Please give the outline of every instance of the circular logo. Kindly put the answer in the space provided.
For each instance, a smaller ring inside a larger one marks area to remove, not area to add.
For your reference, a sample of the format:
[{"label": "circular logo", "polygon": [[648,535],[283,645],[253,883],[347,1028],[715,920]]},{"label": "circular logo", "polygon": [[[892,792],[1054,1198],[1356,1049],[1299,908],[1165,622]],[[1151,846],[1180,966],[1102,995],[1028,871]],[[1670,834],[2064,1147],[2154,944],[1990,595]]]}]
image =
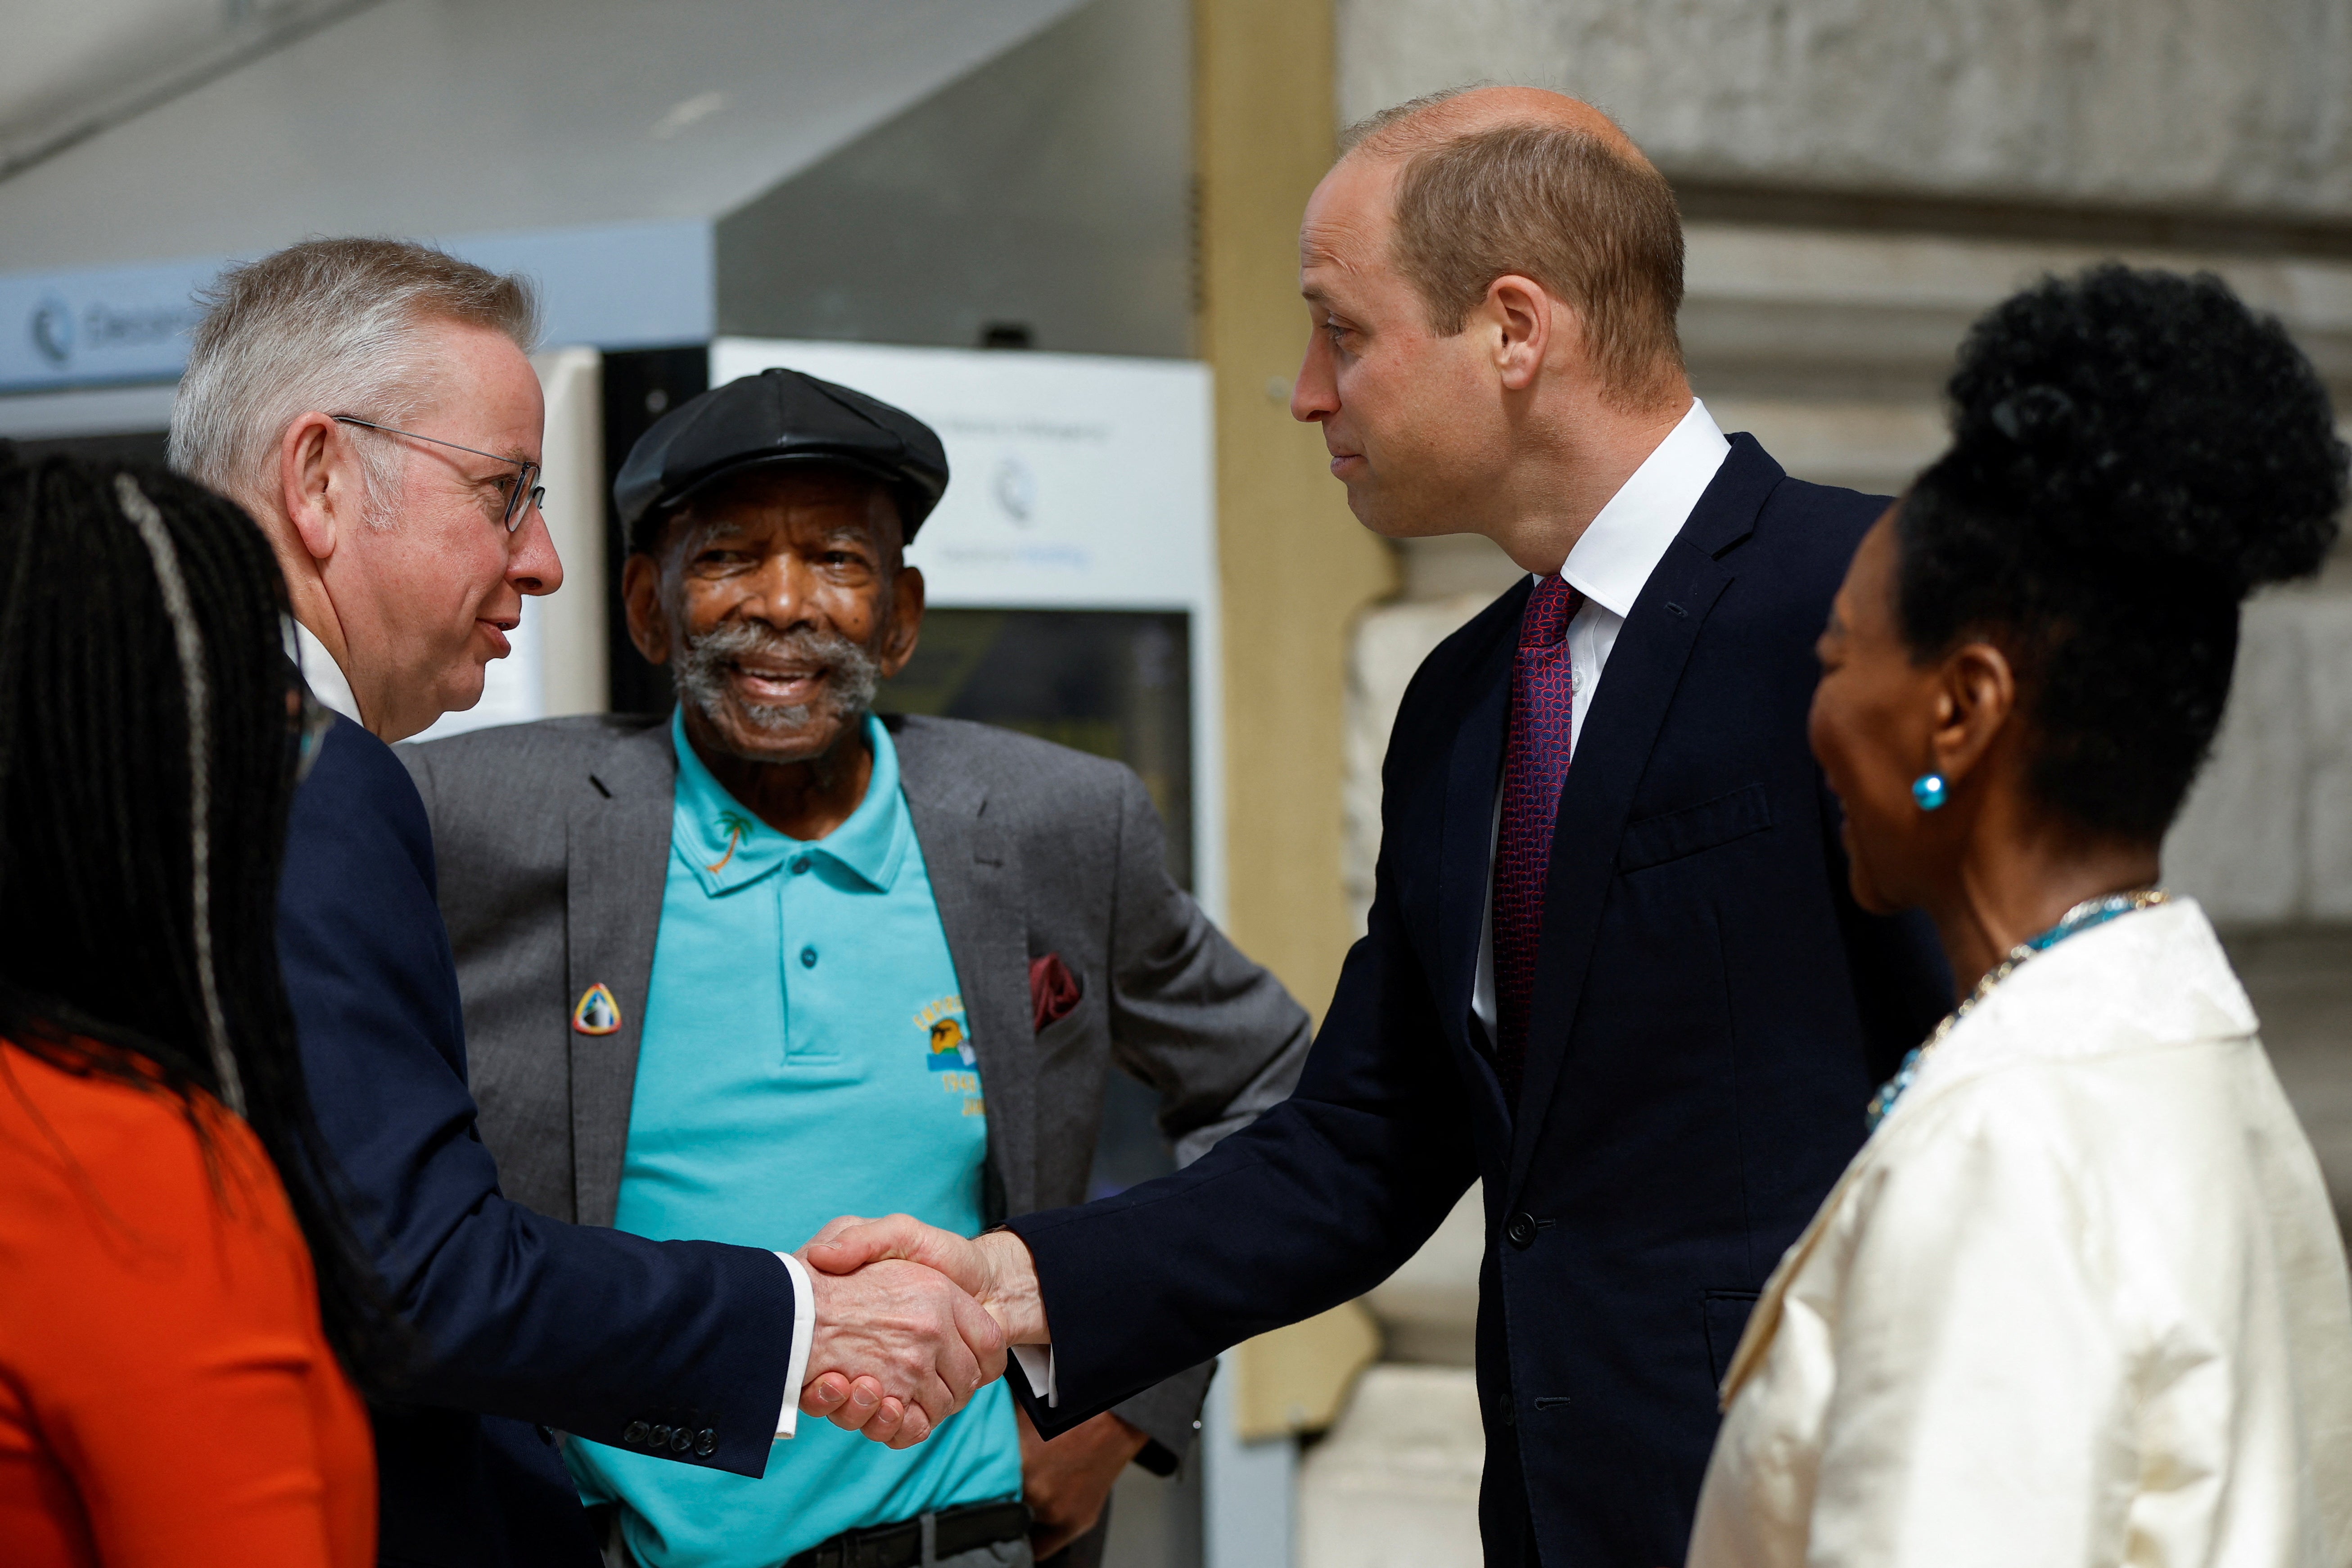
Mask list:
[{"label": "circular logo", "polygon": [[1025,524],[1030,521],[1036,504],[1036,480],[1033,470],[1020,458],[1008,456],[998,465],[993,480],[993,493],[1000,507],[1015,523]]},{"label": "circular logo", "polygon": [[53,365],[63,366],[70,361],[73,350],[73,322],[71,308],[62,298],[52,295],[43,298],[34,310],[28,322],[31,340],[36,350]]}]

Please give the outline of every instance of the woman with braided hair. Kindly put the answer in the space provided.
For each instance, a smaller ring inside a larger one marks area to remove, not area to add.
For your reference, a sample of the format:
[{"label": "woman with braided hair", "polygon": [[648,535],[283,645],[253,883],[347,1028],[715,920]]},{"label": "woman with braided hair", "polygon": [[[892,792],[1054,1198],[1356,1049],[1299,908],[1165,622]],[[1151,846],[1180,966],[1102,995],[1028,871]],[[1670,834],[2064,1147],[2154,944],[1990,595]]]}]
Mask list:
[{"label": "woman with braided hair", "polygon": [[352,1380],[384,1368],[394,1336],[343,1220],[311,1125],[273,936],[279,865],[297,774],[319,735],[283,648],[284,587],[268,542],[238,509],[179,478],[55,459],[18,468],[0,447],[0,1544],[9,1564],[350,1565],[373,1561],[375,1495],[368,1424]]},{"label": "woman with braided hair", "polygon": [[1872,1100],[1873,1133],[1764,1290],[1724,1384],[1727,1412],[1703,1494],[1689,1562],[1700,1565],[2139,1564],[2336,1568],[2352,1560],[2352,1282],[2316,1160],[2261,1049],[2254,1014],[2203,913],[2160,885],[2160,843],[2214,737],[2231,685],[2242,601],[2252,587],[2315,572],[2336,539],[2347,458],[2319,378],[2275,321],[2253,316],[2220,280],[2108,267],[2014,296],[1973,329],[1951,384],[1954,444],[1864,540],[1832,607],[1810,727],[1814,751],[1843,805],[1853,894],[1869,910],[1924,909],[1935,922],[1963,998]]}]

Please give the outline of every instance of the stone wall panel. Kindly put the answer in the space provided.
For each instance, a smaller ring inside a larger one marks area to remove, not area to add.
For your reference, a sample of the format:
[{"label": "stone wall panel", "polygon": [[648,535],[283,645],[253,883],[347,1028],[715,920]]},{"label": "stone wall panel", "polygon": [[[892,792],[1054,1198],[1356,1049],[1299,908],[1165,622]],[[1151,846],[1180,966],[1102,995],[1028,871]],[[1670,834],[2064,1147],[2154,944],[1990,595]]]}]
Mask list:
[{"label": "stone wall panel", "polygon": [[2308,721],[2305,735],[2306,773],[2304,825],[2308,848],[2305,862],[2305,916],[2316,921],[2352,922],[2352,594],[2322,592],[2309,595],[2303,605],[2303,647]]},{"label": "stone wall panel", "polygon": [[2213,919],[2225,925],[2264,924],[2294,921],[2305,912],[2305,805],[2309,770],[2307,679],[2303,624],[2309,599],[2293,593],[2269,595],[2251,604],[2244,614],[2238,663],[2231,696],[2213,753],[2167,841],[2164,858],[2167,880],[2175,889],[2199,898]]},{"label": "stone wall panel", "polygon": [[1994,199],[2070,200],[2352,216],[2352,0],[1339,0],[1339,111],[1349,121],[1416,94],[1479,80],[1521,82],[1571,90],[1612,110],[1672,175]]}]

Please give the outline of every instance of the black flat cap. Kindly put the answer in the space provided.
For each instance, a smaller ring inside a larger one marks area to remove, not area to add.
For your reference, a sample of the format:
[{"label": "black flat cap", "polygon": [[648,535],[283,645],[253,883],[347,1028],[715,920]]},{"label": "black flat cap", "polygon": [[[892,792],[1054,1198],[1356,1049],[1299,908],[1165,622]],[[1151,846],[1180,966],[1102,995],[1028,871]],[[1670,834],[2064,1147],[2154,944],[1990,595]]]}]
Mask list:
[{"label": "black flat cap", "polygon": [[888,488],[898,504],[905,539],[910,542],[948,487],[949,470],[942,445],[933,429],[905,412],[850,389],[787,369],[772,368],[699,395],[664,416],[635,444],[614,480],[614,496],[625,539],[632,552],[652,550],[660,523],[669,511],[717,479],[755,468],[790,464],[832,464],[867,473]]}]

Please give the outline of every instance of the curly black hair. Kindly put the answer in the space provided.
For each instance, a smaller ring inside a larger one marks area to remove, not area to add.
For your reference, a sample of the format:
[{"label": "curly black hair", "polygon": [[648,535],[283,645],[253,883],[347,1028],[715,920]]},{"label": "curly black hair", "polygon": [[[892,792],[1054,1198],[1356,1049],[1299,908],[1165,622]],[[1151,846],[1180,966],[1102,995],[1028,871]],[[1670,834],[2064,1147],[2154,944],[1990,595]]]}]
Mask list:
[{"label": "curly black hair", "polygon": [[1898,619],[1916,659],[1932,661],[1966,638],[1999,644],[2018,668],[2034,742],[2028,787],[2051,812],[2092,835],[2154,843],[2171,823],[2209,750],[2231,685],[2242,601],[2252,587],[2315,573],[2335,542],[2346,498],[2347,455],[2320,378],[2276,320],[2252,313],[2220,279],[2103,265],[2071,279],[2049,279],[1997,306],[1970,330],[1948,387],[1955,442],[1916,482],[1899,510]]}]

